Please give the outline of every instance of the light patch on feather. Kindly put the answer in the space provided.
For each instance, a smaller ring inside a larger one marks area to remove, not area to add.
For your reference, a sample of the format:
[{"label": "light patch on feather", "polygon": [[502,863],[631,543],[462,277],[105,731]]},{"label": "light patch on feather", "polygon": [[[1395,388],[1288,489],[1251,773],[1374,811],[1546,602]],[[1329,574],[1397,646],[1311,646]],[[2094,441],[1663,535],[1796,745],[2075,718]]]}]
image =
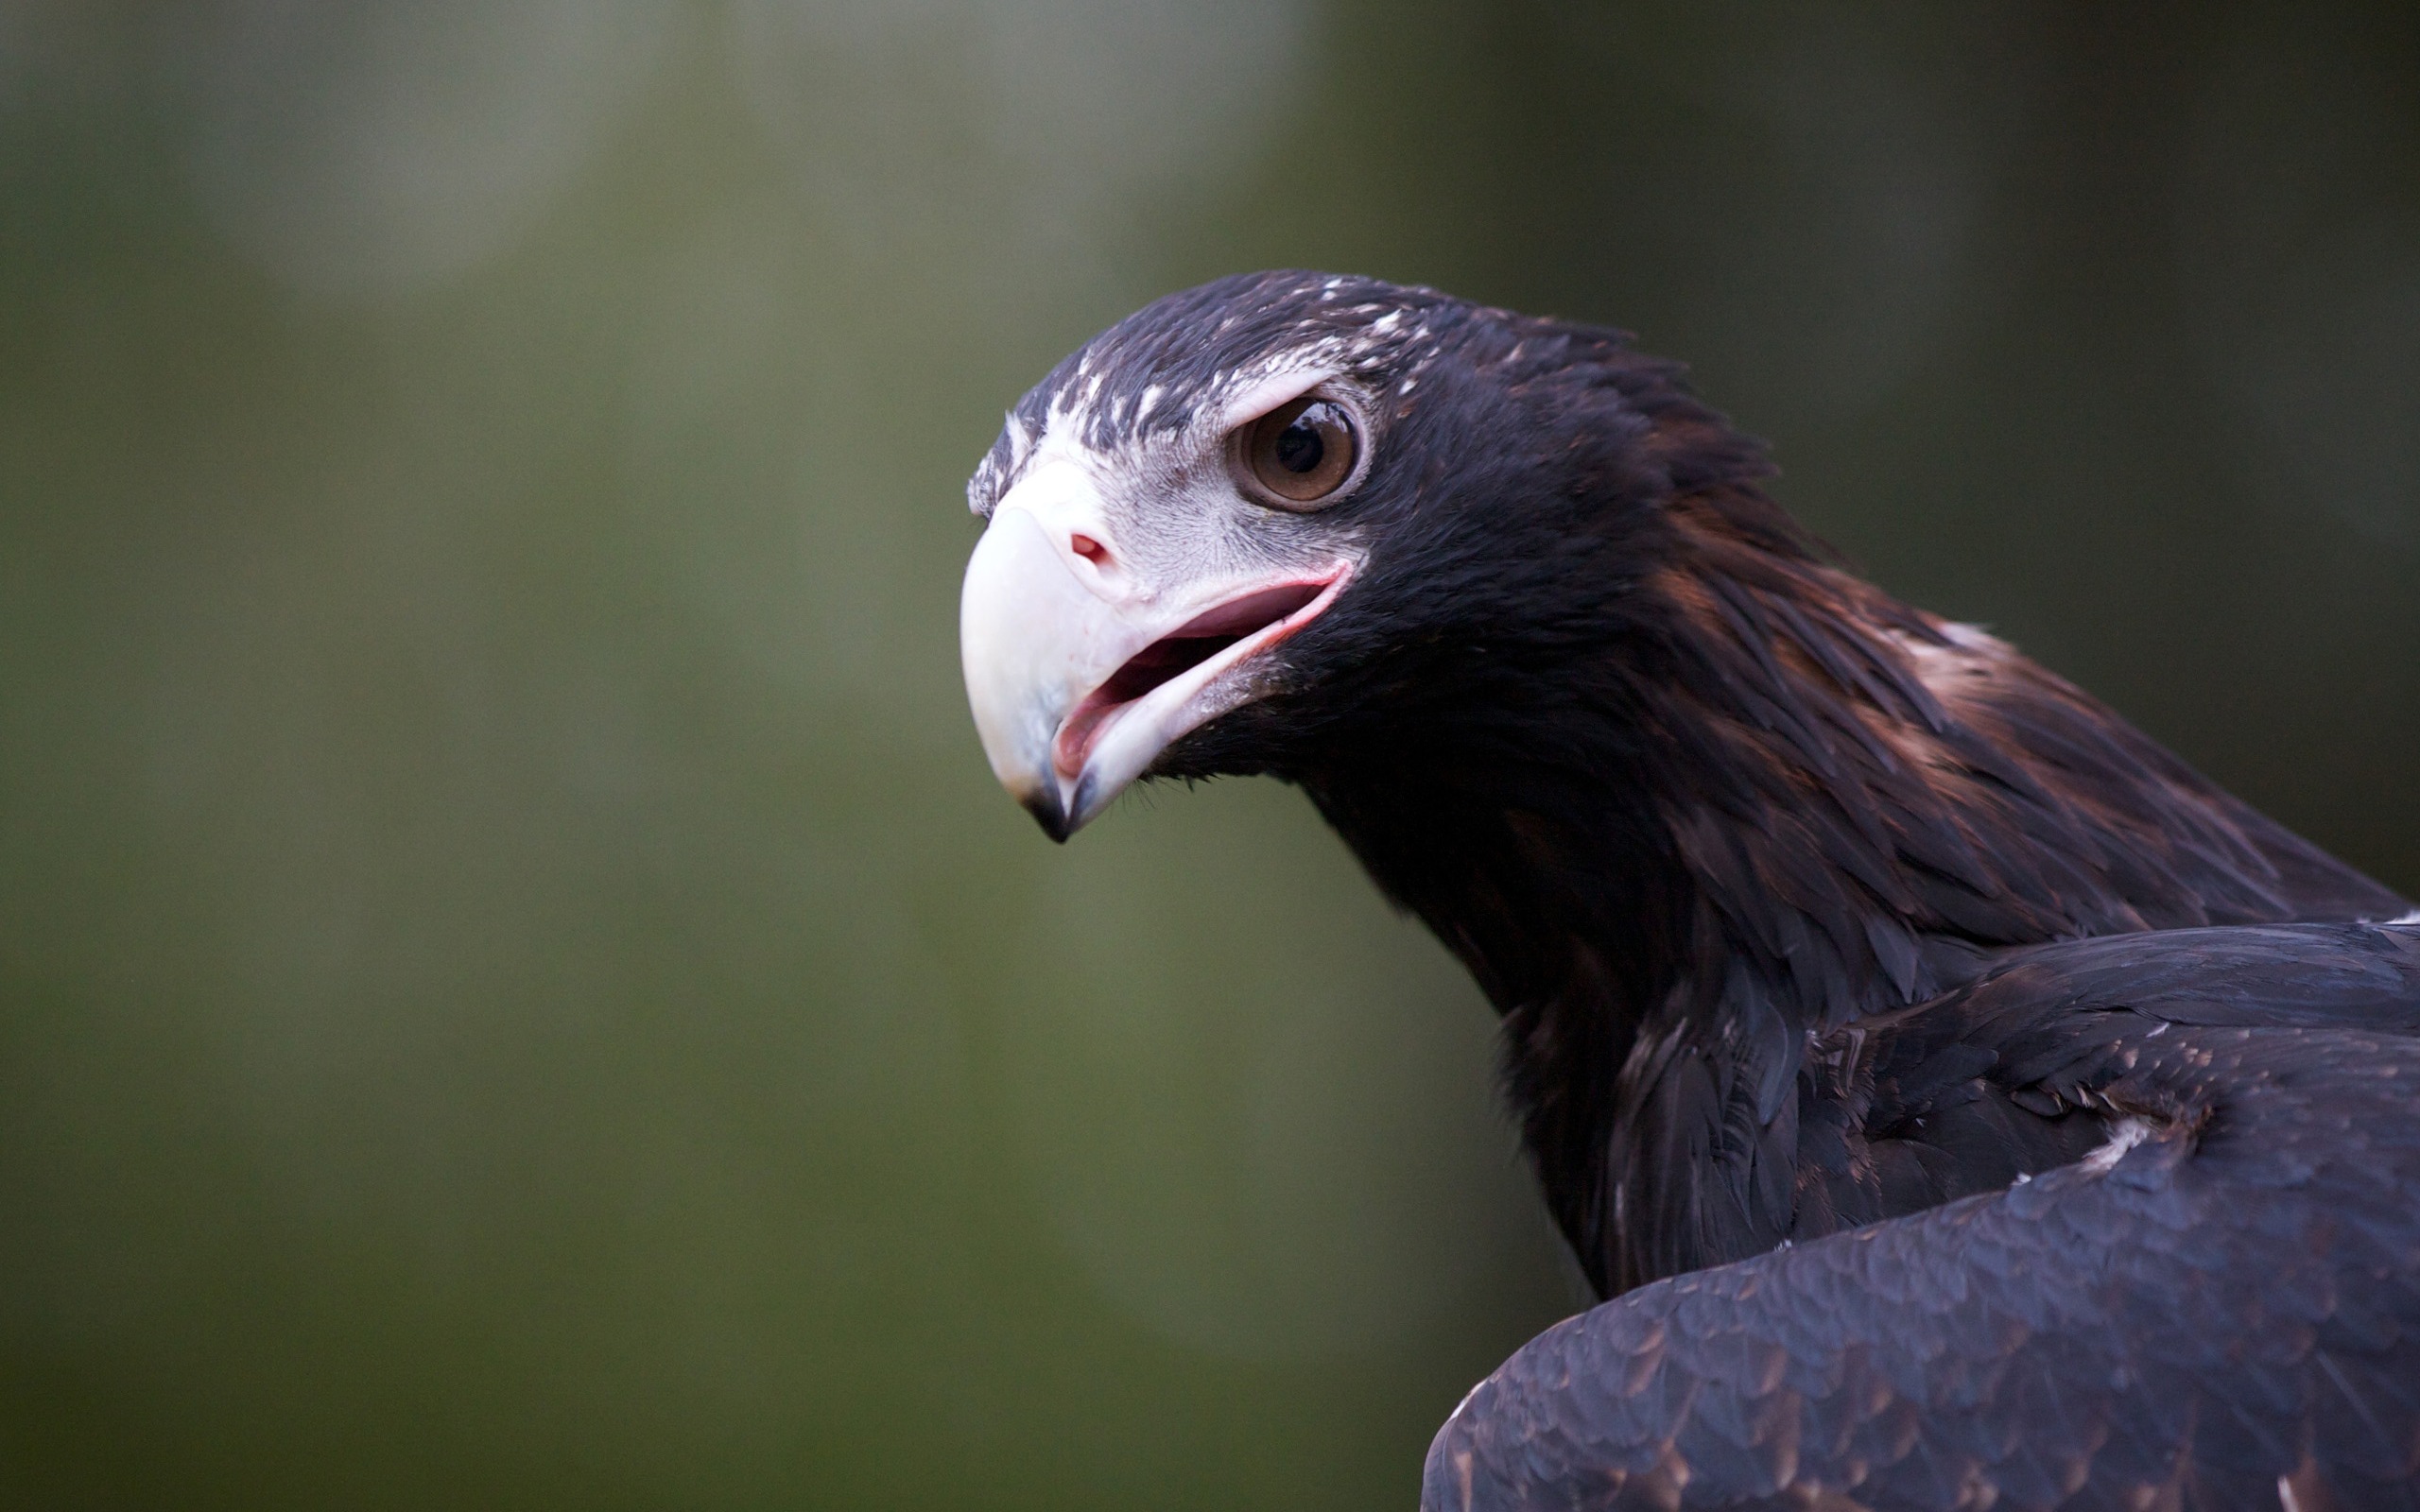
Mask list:
[{"label": "light patch on feather", "polygon": [[2415,910],[2400,917],[2380,922],[2390,927],[2420,925],[2420,910]]},{"label": "light patch on feather", "polygon": [[2091,1175],[2105,1175],[2130,1151],[2152,1137],[2157,1131],[2149,1120],[2136,1116],[2126,1116],[2116,1121],[2110,1127],[2110,1136],[2107,1142],[2077,1161],[2081,1169]]},{"label": "light patch on feather", "polygon": [[1944,621],[1938,627],[1945,644],[1940,644],[1895,630],[1885,632],[1895,647],[1905,655],[1918,680],[1940,700],[1946,704],[1965,691],[1968,680],[1989,675],[1991,664],[2013,655],[2013,648],[1976,625]]}]

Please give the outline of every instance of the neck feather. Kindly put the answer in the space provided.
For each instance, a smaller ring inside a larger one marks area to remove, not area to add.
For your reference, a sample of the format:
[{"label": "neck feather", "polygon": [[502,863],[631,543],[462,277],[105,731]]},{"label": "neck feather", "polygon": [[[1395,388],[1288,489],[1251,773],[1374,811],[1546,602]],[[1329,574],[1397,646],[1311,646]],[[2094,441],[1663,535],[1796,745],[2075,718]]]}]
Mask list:
[{"label": "neck feather", "polygon": [[1505,1020],[1508,1085],[1553,1210],[1599,1291],[1767,1248],[1789,1231],[1802,1057],[1808,1037],[1938,995],[2005,947],[2089,935],[2216,923],[2390,916],[2402,902],[2229,798],[2096,702],[1984,633],[1910,610],[1759,525],[1772,507],[1746,487],[1669,505],[1670,548],[1638,573],[1602,638],[1487,651],[1485,700],[1439,708],[1303,775],[1304,784],[1390,894],[1422,917],[1466,963]]}]

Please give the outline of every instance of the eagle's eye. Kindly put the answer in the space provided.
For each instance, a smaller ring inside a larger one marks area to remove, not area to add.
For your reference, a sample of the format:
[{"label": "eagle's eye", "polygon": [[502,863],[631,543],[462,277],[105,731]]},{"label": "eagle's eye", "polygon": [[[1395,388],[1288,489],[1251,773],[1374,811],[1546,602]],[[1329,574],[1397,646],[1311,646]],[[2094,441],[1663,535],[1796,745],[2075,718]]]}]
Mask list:
[{"label": "eagle's eye", "polygon": [[1238,452],[1240,481],[1264,503],[1292,510],[1319,507],[1334,501],[1357,474],[1360,441],[1353,417],[1341,404],[1315,396],[1305,396],[1269,413],[1242,428]]}]

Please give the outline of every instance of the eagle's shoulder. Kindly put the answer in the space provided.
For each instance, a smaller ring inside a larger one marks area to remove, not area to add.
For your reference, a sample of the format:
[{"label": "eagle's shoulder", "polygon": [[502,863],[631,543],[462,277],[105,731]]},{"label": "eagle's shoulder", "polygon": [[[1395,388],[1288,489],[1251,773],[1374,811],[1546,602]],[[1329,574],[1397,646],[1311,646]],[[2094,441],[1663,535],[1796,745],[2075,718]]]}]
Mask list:
[{"label": "eagle's shoulder", "polygon": [[2078,1159],[1984,1194],[1639,1288],[1542,1334],[1466,1399],[1431,1449],[1426,1504],[1436,1507],[2135,1504],[2275,1503],[2281,1483],[2306,1505],[2400,1505],[2401,1482],[2420,1470],[2420,923],[2179,930],[2019,951],[1943,1002],[1865,1031],[1857,1053],[1899,1109],[1953,1106],[1972,1081],[2023,1088],[2093,1132]]}]

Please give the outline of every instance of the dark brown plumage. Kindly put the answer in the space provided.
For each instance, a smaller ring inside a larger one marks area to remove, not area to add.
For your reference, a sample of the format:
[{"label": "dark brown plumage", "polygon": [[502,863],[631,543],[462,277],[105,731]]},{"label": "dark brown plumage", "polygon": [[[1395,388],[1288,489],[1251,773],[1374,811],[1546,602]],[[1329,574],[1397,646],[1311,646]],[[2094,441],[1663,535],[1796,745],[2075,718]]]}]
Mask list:
[{"label": "dark brown plumage", "polygon": [[[1390,896],[1423,919],[1469,967],[1503,1018],[1507,1087],[1551,1211],[1606,1306],[1532,1343],[1459,1409],[1431,1453],[1427,1503],[1449,1507],[2406,1505],[2420,1460],[2420,936],[2403,901],[2221,792],[2106,709],[1985,633],[1910,609],[1846,572],[1762,493],[1763,455],[1621,336],[1366,281],[1261,274],[1175,296],[1103,334],[1027,398],[972,490],[978,510],[1015,510],[1033,455],[1071,456],[1098,504],[1073,507],[1117,556],[1184,532],[1343,586],[1251,652],[1248,686],[1156,749],[1151,775],[1271,774],[1304,786]],[[1367,475],[1316,515],[1197,517],[1226,406],[1293,362],[1359,419]],[[1103,800],[1077,772],[1036,810],[1060,833]],[[1200,549],[1143,575],[1152,593],[1206,573]]]}]

